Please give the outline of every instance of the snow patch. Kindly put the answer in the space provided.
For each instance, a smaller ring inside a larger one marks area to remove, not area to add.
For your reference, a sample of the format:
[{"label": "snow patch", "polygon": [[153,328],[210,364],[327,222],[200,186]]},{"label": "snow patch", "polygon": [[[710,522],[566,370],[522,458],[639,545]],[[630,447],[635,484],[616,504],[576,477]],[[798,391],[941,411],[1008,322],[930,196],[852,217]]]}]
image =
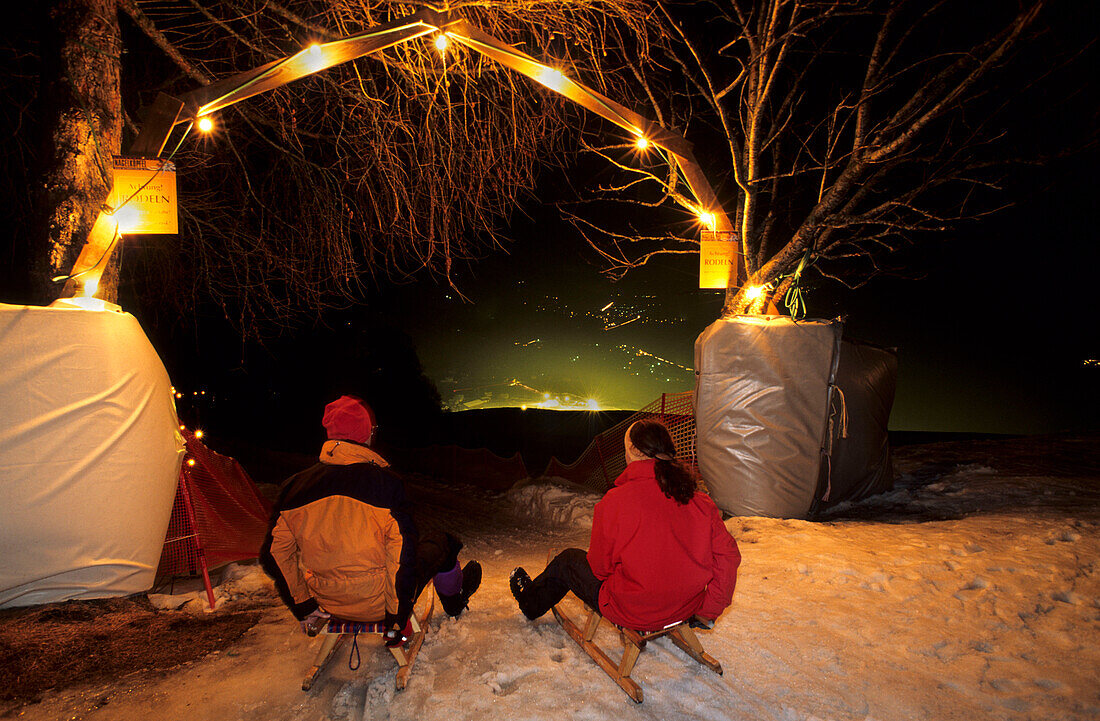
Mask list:
[{"label": "snow patch", "polygon": [[965,464],[956,466],[951,475],[956,476],[990,475],[997,474],[996,470],[988,466],[981,464],[973,463],[975,464]]},{"label": "snow patch", "polygon": [[176,593],[163,594],[153,593],[146,594],[150,602],[156,608],[163,610],[179,610],[194,614],[210,613],[222,608],[224,604],[244,599],[271,597],[276,595],[274,583],[258,564],[251,563],[230,563],[212,575],[213,591],[215,602],[214,610],[210,608],[207,593],[200,579],[191,579],[179,584],[182,590]]},{"label": "snow patch", "polygon": [[[816,522],[736,516],[724,522],[744,554],[732,606],[698,639],[727,670],[721,677],[692,662],[666,638],[650,642],[632,674],[645,690],[645,703],[635,706],[549,615],[532,622],[523,617],[509,591],[508,574],[518,565],[535,574],[545,566],[547,549],[580,545],[598,496],[553,479],[530,480],[507,495],[480,496],[461,490],[420,489],[435,500],[438,524],[455,528],[466,544],[461,560],[477,558],[484,566],[483,584],[459,620],[437,612],[405,690],[394,693],[396,664],[377,639],[360,639],[364,667],[352,673],[344,646],[310,693],[301,692],[299,682],[315,656],[319,639],[307,639],[290,613],[273,600],[263,619],[233,648],[167,674],[124,678],[111,687],[109,705],[90,707],[109,692],[53,694],[28,711],[26,717],[126,721],[214,718],[274,721],[477,721],[481,719],[621,721],[896,721],[914,719],[1100,719],[1095,677],[1100,661],[1100,520],[1095,476],[1008,475],[977,464],[959,466],[932,447],[908,450],[910,465],[947,470],[943,477],[910,476],[905,489],[853,504],[853,517]],[[219,596],[271,593],[259,567],[244,564],[215,572]],[[163,604],[206,605],[200,583],[164,595]],[[602,623],[594,639],[617,661],[622,646],[615,627]],[[582,613],[579,601],[569,597],[565,608],[574,619]],[[530,520],[516,525],[514,511]]]},{"label": "snow patch", "polygon": [[553,526],[568,526],[580,528],[591,528],[594,508],[601,496],[568,486],[564,479],[544,478],[527,483],[520,484],[508,491],[506,495],[516,515]]}]

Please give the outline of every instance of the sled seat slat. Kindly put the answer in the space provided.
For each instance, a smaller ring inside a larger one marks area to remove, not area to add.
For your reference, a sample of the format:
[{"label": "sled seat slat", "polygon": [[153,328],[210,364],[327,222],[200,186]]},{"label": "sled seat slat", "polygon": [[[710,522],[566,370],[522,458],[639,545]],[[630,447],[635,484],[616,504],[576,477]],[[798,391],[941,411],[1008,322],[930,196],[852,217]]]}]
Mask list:
[{"label": "sled seat slat", "polygon": [[[332,617],[319,632],[324,638],[312,665],[302,683],[302,690],[308,692],[329,663],[340,641],[349,635],[353,637],[364,634],[382,635],[386,629],[383,621],[356,621]],[[419,613],[415,611],[410,617],[412,634],[403,645],[386,648],[394,657],[398,665],[398,670],[395,683],[397,690],[403,690],[407,685],[412,666],[421,647],[434,609],[434,587],[430,582],[421,594],[420,599],[428,598],[426,610]]]},{"label": "sled seat slat", "polygon": [[642,703],[644,696],[642,688],[630,676],[648,641],[666,636],[693,659],[721,676],[723,672],[721,664],[706,652],[690,624],[693,619],[687,619],[655,631],[641,631],[613,625],[619,630],[620,638],[624,648],[618,665],[593,640],[603,617],[595,610],[584,604],[587,616],[582,630],[558,604],[553,607],[553,615],[570,637],[637,703]]}]

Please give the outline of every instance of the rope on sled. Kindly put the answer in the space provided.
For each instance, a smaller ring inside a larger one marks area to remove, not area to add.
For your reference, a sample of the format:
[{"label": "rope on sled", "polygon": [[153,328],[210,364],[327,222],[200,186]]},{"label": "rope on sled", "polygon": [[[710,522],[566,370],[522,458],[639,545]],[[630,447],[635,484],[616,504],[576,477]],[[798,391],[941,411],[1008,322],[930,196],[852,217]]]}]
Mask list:
[{"label": "rope on sled", "polygon": [[353,635],[351,650],[349,656],[348,666],[350,670],[354,671],[358,670],[361,664],[361,657],[357,641],[357,639],[360,631],[356,630]]}]

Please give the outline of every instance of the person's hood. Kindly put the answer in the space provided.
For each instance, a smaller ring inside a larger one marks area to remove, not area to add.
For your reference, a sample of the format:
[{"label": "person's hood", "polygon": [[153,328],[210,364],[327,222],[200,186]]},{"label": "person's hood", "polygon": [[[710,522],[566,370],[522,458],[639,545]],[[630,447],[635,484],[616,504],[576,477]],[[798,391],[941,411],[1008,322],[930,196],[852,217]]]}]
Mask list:
[{"label": "person's hood", "polygon": [[370,463],[383,468],[390,466],[386,460],[369,448],[349,441],[337,440],[329,440],[324,443],[318,459],[323,463],[331,465],[349,465],[359,463]]}]

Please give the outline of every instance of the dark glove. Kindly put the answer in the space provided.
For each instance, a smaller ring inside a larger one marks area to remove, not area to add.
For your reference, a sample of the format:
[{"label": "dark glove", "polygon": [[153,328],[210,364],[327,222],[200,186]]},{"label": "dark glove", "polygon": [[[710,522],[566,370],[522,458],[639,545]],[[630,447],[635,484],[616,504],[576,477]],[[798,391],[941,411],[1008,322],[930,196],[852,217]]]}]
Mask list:
[{"label": "dark glove", "polygon": [[409,615],[403,615],[400,613],[392,613],[386,612],[383,622],[385,630],[383,633],[384,644],[388,647],[394,647],[403,644],[411,633],[411,624],[409,620]]},{"label": "dark glove", "polygon": [[327,624],[331,616],[327,613],[318,608],[313,611],[300,621],[300,625],[303,631],[310,637],[316,636]]},{"label": "dark glove", "polygon": [[385,646],[389,648],[399,646],[405,643],[412,632],[411,625],[411,621],[406,621],[403,628],[396,622],[388,626],[383,635]]}]

